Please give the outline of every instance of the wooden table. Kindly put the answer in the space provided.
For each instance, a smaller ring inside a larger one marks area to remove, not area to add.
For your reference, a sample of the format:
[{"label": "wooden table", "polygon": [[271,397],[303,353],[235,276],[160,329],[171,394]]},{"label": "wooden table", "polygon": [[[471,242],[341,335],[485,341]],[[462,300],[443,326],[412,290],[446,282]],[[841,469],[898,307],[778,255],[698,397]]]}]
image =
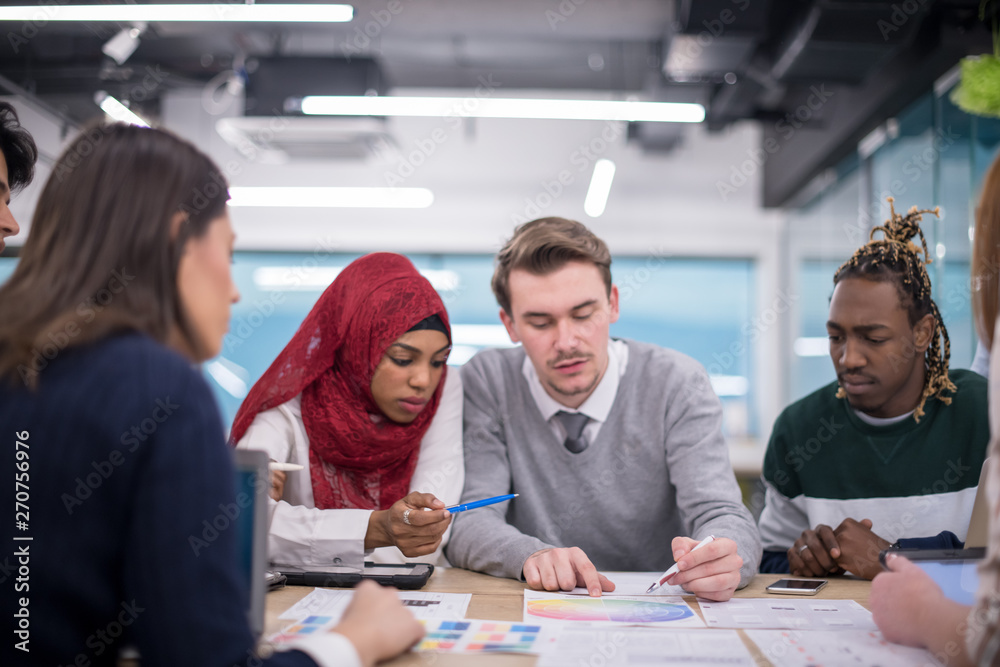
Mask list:
[{"label": "wooden table", "polygon": [[[508,621],[522,621],[523,591],[528,587],[524,584],[510,579],[502,579],[455,568],[438,568],[422,591],[450,593],[472,593],[472,598],[466,614],[468,618]],[[476,655],[429,653],[408,653],[385,664],[400,667],[414,665],[431,665],[443,667],[464,667],[470,665],[482,665],[486,667],[529,667],[535,664],[537,657],[510,654]],[[289,623],[277,617],[314,589],[309,587],[291,586],[267,594],[265,636],[273,634]],[[820,599],[855,600],[868,609],[870,581],[835,577],[816,595],[805,599]],[[735,597],[763,598],[772,596],[764,591],[766,586],[785,575],[758,574],[748,587],[737,592]],[[757,665],[771,665],[743,631],[738,630]],[[695,596],[685,596],[688,602],[695,603]],[[698,614],[702,613],[696,604],[692,604]],[[792,600],[799,596],[787,596]]]}]

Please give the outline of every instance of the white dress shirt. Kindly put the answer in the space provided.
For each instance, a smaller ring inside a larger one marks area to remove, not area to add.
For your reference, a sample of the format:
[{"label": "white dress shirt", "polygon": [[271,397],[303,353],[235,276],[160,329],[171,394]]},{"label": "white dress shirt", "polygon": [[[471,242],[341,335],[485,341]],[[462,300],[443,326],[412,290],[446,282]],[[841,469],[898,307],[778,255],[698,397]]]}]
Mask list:
[{"label": "white dress shirt", "polygon": [[347,637],[333,632],[304,637],[290,641],[277,647],[277,651],[299,650],[307,654],[320,667],[363,667],[360,658],[354,646]]},{"label": "white dress shirt", "polygon": [[[273,461],[303,464],[304,470],[286,473],[282,501],[269,500],[270,524],[268,536],[268,554],[271,562],[296,566],[333,565],[361,568],[365,559],[379,563],[421,562],[448,565],[441,551],[450,534],[450,526],[444,536],[441,547],[427,556],[407,558],[395,547],[383,547],[366,551],[364,545],[371,509],[317,509],[314,502],[309,463],[309,442],[301,414],[301,395],[283,404],[258,414],[238,444],[238,448],[264,450]],[[464,468],[462,442],[462,417],[463,395],[460,373],[455,369],[449,369],[437,411],[421,443],[417,462],[408,490],[433,494],[447,505],[459,503],[464,481]]]},{"label": "white dress shirt", "polygon": [[583,436],[589,444],[594,442],[601,427],[606,420],[615,400],[620,380],[624,374],[628,363],[628,347],[624,341],[609,339],[608,346],[608,363],[606,371],[594,391],[579,408],[573,409],[559,403],[546,392],[529,357],[525,356],[522,372],[528,384],[530,392],[542,415],[560,442],[565,440],[567,433],[561,421],[553,417],[560,411],[585,414],[590,420],[583,430]]}]

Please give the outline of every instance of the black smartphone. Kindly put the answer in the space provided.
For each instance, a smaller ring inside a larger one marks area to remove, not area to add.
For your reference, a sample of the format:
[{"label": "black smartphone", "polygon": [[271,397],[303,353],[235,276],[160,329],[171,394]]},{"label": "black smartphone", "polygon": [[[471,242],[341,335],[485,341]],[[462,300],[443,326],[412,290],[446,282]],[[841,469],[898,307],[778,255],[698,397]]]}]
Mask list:
[{"label": "black smartphone", "polygon": [[814,595],[829,582],[827,580],[813,579],[804,579],[784,578],[778,580],[766,588],[767,593],[802,595]]},{"label": "black smartphone", "polygon": [[355,569],[342,567],[322,567],[314,566],[309,569],[272,563],[271,568],[285,576],[287,584],[318,587],[354,587],[363,580],[370,579],[382,585],[411,590],[421,588],[426,584],[434,569],[433,565],[423,563],[381,564],[366,562],[363,571],[359,572]]}]

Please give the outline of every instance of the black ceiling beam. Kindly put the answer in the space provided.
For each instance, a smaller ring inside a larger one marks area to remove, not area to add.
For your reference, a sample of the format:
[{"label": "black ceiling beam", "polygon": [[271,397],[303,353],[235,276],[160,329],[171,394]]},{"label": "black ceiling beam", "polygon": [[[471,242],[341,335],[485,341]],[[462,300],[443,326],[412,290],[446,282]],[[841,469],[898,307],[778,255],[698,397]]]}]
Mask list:
[{"label": "black ceiling beam", "polygon": [[935,81],[958,64],[959,60],[967,55],[992,51],[989,32],[985,29],[966,32],[954,26],[927,20],[911,47],[898,54],[860,86],[827,85],[826,90],[833,93],[823,104],[834,103],[833,111],[821,113],[822,122],[817,123],[808,121],[795,128],[794,110],[786,110],[782,118],[765,120],[762,148],[768,149],[763,171],[763,204],[766,209],[784,206],[815,177],[856,151],[858,143],[885,120],[899,114],[911,103],[931,90]]}]

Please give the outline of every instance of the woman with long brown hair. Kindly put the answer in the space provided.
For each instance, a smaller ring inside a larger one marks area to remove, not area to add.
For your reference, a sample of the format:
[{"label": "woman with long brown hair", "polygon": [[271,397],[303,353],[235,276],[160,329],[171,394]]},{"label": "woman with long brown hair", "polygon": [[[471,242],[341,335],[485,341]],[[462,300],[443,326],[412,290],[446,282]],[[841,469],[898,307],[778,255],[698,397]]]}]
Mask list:
[{"label": "woman with long brown hair", "polygon": [[420,628],[391,592],[363,587],[335,633],[313,638],[264,660],[258,657],[246,617],[248,585],[239,575],[235,532],[219,528],[205,545],[205,527],[236,503],[233,466],[213,396],[194,365],[218,354],[228,325],[230,305],[240,297],[229,273],[234,236],[226,208],[227,185],[218,168],[193,145],[163,131],[117,124],[93,128],[77,137],[57,161],[41,195],[18,266],[0,290],[0,423],[5,452],[0,468],[6,482],[0,500],[23,515],[1,532],[12,551],[3,567],[21,567],[21,581],[7,579],[0,607],[7,629],[0,664],[39,665],[68,664],[115,665],[121,648],[134,644],[146,665],[369,665],[400,652],[420,638]]}]

